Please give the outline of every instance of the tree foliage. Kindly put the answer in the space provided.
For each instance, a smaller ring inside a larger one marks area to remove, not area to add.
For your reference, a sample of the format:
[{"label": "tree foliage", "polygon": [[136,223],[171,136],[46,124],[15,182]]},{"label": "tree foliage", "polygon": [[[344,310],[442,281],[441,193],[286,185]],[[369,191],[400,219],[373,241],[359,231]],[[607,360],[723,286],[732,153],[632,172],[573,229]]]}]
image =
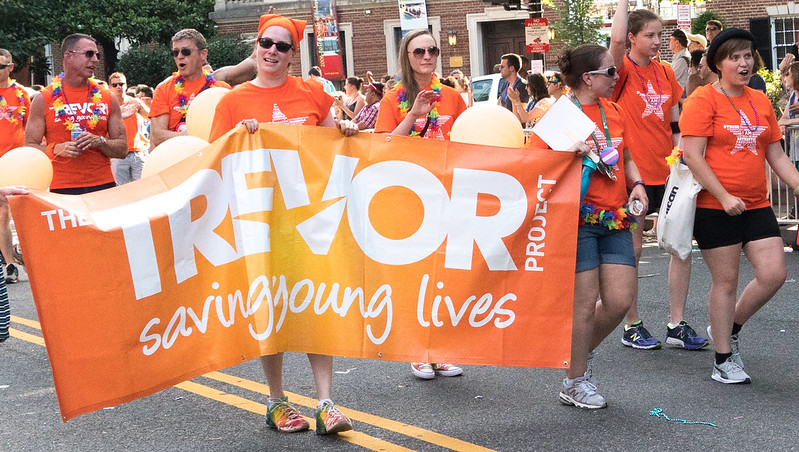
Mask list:
[{"label": "tree foliage", "polygon": [[214,34],[214,23],[207,17],[214,7],[214,0],[85,0],[68,2],[57,0],[0,0],[0,45],[10,50],[15,58],[41,54],[43,46],[51,42],[59,42],[70,33],[85,33],[97,39],[103,53],[107,72],[114,70],[117,59],[116,38],[126,38],[133,43],[141,44],[152,43],[168,44],[173,34],[182,28],[195,28],[207,37]]},{"label": "tree foliage", "polygon": [[601,35],[599,29],[603,23],[599,15],[595,9],[593,0],[561,0],[556,3],[552,0],[545,0],[544,4],[553,9],[558,14],[559,19],[553,22],[551,26],[554,31],[557,42],[562,43],[568,48],[572,48],[578,45],[588,43],[595,44],[600,42]]}]

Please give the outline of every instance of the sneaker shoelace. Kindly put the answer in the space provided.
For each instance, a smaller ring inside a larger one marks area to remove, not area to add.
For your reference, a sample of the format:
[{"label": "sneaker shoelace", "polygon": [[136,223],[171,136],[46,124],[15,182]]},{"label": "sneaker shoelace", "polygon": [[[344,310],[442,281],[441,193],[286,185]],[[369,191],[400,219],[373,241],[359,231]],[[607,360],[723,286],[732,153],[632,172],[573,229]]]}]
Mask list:
[{"label": "sneaker shoelace", "polygon": [[286,401],[275,401],[273,407],[272,411],[275,423],[276,424],[284,424],[297,419],[301,418],[300,413],[290,404]]},{"label": "sneaker shoelace", "polygon": [[575,380],[576,385],[582,389],[585,394],[590,396],[596,394],[597,387],[591,382],[584,378],[579,378]]},{"label": "sneaker shoelace", "polygon": [[339,422],[345,418],[345,417],[332,402],[325,402],[320,409],[321,410],[323,419],[327,428],[331,427]]}]

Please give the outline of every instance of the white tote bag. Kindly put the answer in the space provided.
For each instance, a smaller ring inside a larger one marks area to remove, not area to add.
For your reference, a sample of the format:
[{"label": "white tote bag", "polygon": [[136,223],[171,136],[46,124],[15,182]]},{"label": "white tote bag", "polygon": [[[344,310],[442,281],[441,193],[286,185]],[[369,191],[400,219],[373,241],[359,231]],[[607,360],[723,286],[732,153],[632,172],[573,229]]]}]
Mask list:
[{"label": "white tote bag", "polygon": [[679,161],[671,166],[671,173],[667,182],[663,200],[660,207],[657,226],[658,247],[677,255],[683,260],[689,257],[691,252],[697,194],[702,190],[702,186],[695,180],[687,166]]}]

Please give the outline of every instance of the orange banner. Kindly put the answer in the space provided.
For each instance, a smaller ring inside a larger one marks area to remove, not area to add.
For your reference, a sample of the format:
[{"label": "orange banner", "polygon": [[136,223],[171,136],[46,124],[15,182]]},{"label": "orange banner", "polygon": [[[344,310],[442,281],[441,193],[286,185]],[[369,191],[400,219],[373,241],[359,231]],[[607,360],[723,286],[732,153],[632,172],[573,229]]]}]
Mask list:
[{"label": "orange banner", "polygon": [[253,135],[242,130],[224,136],[194,156],[150,178],[80,197],[38,192],[11,200],[64,419],[145,396],[190,378],[281,350],[385,360],[564,368],[569,362],[579,185],[579,160],[569,153],[541,150],[497,148],[367,133],[346,139],[335,129],[269,124]]}]

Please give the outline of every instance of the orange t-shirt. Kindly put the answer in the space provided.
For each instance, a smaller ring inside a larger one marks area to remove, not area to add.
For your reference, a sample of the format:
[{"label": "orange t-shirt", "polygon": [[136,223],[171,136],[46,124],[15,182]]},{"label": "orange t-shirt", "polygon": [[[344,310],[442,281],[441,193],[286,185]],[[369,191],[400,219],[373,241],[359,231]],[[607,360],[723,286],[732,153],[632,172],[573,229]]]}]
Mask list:
[{"label": "orange t-shirt", "polygon": [[[110,158],[99,149],[95,148],[86,149],[78,156],[73,158],[61,156],[53,156],[53,149],[56,144],[71,141],[71,133],[66,127],[62,119],[57,117],[53,105],[52,84],[42,90],[41,94],[45,102],[45,110],[47,153],[51,157],[53,165],[53,179],[50,185],[51,189],[86,187],[91,187],[114,182],[110,164]],[[89,99],[90,87],[75,88],[62,84],[62,88],[67,100],[67,118],[81,125],[83,129],[100,136],[108,136],[107,125],[110,112],[111,94],[107,88],[100,87],[101,99],[98,115],[99,121],[93,129],[88,129],[87,121],[92,115],[91,108],[93,104]]]},{"label": "orange t-shirt", "polygon": [[[743,96],[731,98],[734,107],[724,94],[719,92],[710,84],[697,88],[684,102],[680,125],[683,136],[708,137],[704,158],[722,185],[729,193],[742,199],[748,209],[768,207],[770,203],[768,199],[766,175],[764,163],[768,146],[782,138],[773,108],[765,93],[744,86]],[[710,193],[703,189],[698,196],[697,207],[723,210],[722,204]],[[746,120],[737,112],[736,108],[744,115]]]},{"label": "orange t-shirt", "polygon": [[626,116],[630,140],[628,144],[631,155],[639,170],[643,181],[648,185],[664,185],[670,172],[665,160],[670,154],[673,148],[671,124],[671,108],[679,102],[683,92],[672,69],[653,60],[648,66],[637,66],[630,60],[629,55],[625,55],[622,66],[618,69],[620,78],[614,87],[613,98],[621,107]]},{"label": "orange t-shirt", "polygon": [[[140,115],[135,112],[132,116],[123,119],[123,121],[126,131],[127,146],[128,152],[140,152],[149,147],[150,146],[142,147],[144,143],[149,143],[145,138],[140,136],[139,124],[140,118],[139,120]],[[134,104],[138,105],[135,99],[124,94],[124,104]]]},{"label": "orange t-shirt", "polygon": [[[457,117],[467,109],[466,105],[463,99],[456,90],[447,86],[441,86],[441,100],[437,102],[438,122],[441,129],[436,133],[431,133],[429,126],[424,138],[444,139],[449,140],[452,126]],[[403,120],[406,114],[399,111],[398,88],[394,88],[385,95],[381,101],[374,132],[379,133],[391,133]],[[415,120],[414,130],[419,131],[423,130],[427,119],[426,115]],[[430,84],[421,90],[431,90]]]},{"label": "orange t-shirt", "polygon": [[[627,147],[629,132],[622,109],[616,104],[607,99],[600,99],[606,118],[611,143],[607,142],[599,104],[582,105],[583,111],[596,125],[593,135],[596,141],[590,136],[585,140],[585,144],[599,156],[606,147],[612,147],[616,149],[618,154],[618,161],[611,167],[617,179],[615,182],[598,170],[594,171],[583,204],[592,204],[600,210],[614,211],[623,206],[627,203],[628,198],[624,168],[623,150]],[[533,132],[525,146],[533,148],[548,148],[546,143]]]},{"label": "orange t-shirt", "polygon": [[[0,88],[0,118],[0,156],[4,155],[8,151],[24,145],[24,131],[27,120],[30,107],[30,100],[24,89],[19,85],[14,82],[11,86],[4,88]],[[23,108],[23,116],[20,121],[20,108]],[[21,103],[18,94],[22,97]]]},{"label": "orange t-shirt", "polygon": [[[175,89],[175,83],[178,77],[178,73],[173,73],[173,75],[163,81],[157,86],[153,96],[153,100],[150,109],[149,118],[153,118],[165,114],[169,114],[168,130],[172,131],[176,131],[180,124],[185,122],[185,115],[182,109],[179,105],[179,95]],[[209,82],[205,77],[200,77],[194,80],[183,82],[184,93],[188,100],[186,106],[190,105],[191,101],[202,91],[210,87],[224,87],[230,89],[230,85],[222,81],[213,80]]]},{"label": "orange t-shirt", "polygon": [[209,138],[212,142],[234,128],[243,119],[256,119],[261,123],[276,123],[306,125],[320,125],[327,117],[335,99],[326,93],[321,83],[305,81],[298,77],[288,76],[286,82],[278,87],[264,88],[256,86],[250,82],[243,83],[224,95],[217,105]]}]

